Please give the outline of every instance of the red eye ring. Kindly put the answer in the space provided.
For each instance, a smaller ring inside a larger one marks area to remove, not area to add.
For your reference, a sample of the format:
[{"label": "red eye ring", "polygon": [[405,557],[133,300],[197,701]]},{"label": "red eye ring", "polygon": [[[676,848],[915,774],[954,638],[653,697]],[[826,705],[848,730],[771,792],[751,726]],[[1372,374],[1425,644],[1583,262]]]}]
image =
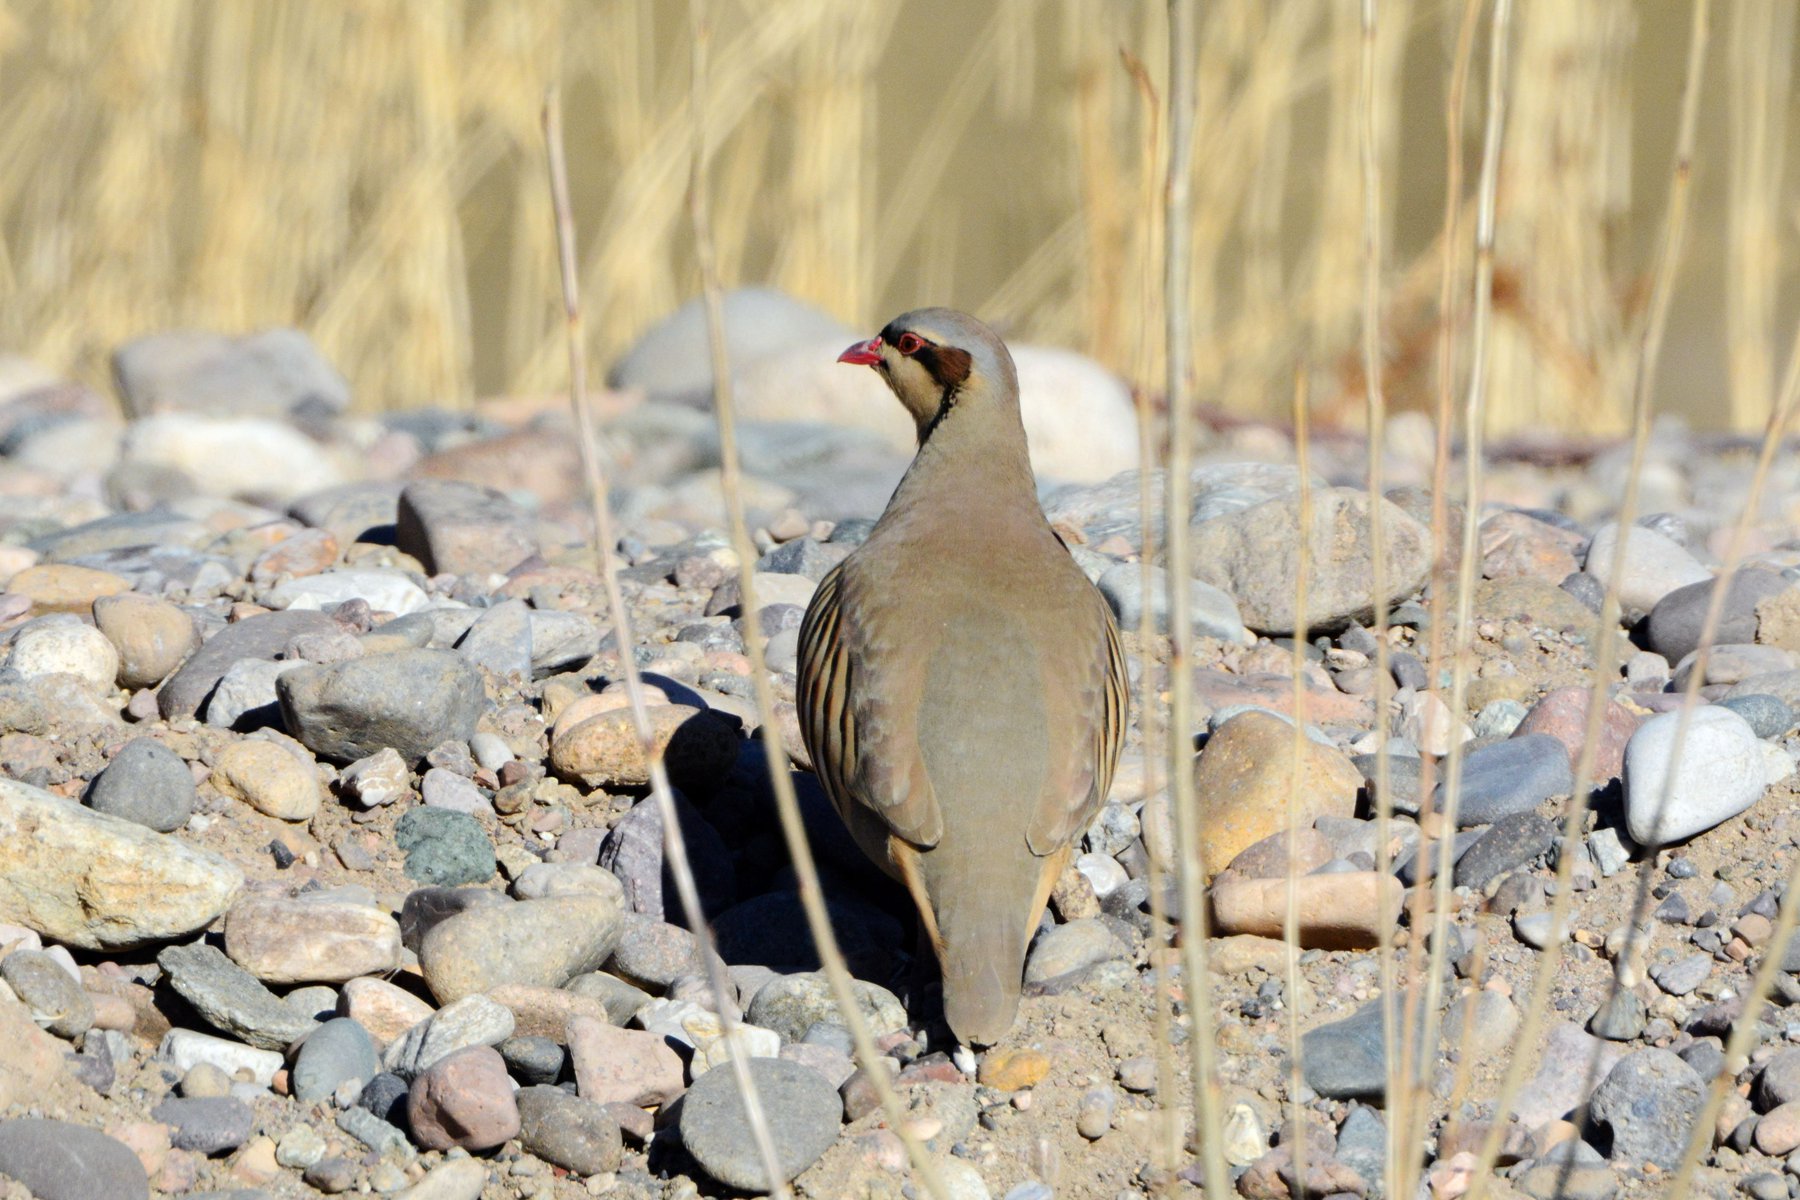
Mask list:
[{"label": "red eye ring", "polygon": [[910,356],[918,352],[924,345],[924,340],[912,332],[907,332],[900,335],[895,344],[896,349],[904,356]]}]

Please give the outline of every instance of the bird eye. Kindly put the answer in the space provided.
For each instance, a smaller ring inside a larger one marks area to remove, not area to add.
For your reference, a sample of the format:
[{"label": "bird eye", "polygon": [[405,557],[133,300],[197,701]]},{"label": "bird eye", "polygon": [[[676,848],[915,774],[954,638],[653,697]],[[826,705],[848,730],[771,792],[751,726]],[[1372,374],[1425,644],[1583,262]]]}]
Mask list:
[{"label": "bird eye", "polygon": [[897,349],[902,355],[911,356],[921,349],[924,343],[920,337],[912,332],[902,333],[895,343]]}]

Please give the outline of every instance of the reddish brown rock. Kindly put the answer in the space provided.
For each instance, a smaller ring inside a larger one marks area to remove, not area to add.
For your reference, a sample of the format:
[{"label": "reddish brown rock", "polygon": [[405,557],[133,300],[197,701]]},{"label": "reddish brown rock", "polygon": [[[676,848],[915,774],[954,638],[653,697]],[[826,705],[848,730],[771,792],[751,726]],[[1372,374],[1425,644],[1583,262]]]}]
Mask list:
[{"label": "reddish brown rock", "polygon": [[340,550],[336,537],[327,529],[303,529],[263,551],[251,565],[250,580],[260,587],[274,583],[285,577],[294,578],[317,574],[332,566],[337,560]]},{"label": "reddish brown rock", "polygon": [[430,1066],[414,1081],[408,1099],[408,1114],[413,1140],[423,1148],[445,1150],[457,1145],[473,1151],[497,1147],[520,1132],[520,1116],[503,1060],[498,1052],[488,1046],[475,1046],[455,1051]]},{"label": "reddish brown rock", "polygon": [[1483,521],[1480,531],[1483,576],[1489,579],[1533,578],[1555,585],[1580,568],[1575,555],[1584,542],[1580,535],[1548,524],[1516,511],[1505,511]]},{"label": "reddish brown rock", "polygon": [[567,1039],[581,1097],[600,1104],[623,1103],[641,1106],[664,1104],[683,1091],[683,1067],[680,1059],[661,1036],[644,1031],[620,1029],[585,1016],[570,1022]]},{"label": "reddish brown rock", "polygon": [[[1572,764],[1577,762],[1585,737],[1590,689],[1582,686],[1570,686],[1552,690],[1533,706],[1513,736],[1543,733],[1556,738],[1567,749]],[[1638,726],[1638,718],[1620,704],[1609,701],[1602,716],[1593,769],[1595,786],[1603,785],[1622,773],[1625,744]]]}]

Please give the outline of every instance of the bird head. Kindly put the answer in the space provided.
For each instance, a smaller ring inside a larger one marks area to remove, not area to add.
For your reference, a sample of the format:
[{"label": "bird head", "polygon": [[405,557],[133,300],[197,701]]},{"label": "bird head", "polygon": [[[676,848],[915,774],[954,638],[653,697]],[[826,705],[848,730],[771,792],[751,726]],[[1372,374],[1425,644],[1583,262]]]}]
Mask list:
[{"label": "bird head", "polygon": [[1017,377],[1011,355],[999,337],[983,323],[965,313],[945,308],[924,308],[897,316],[875,337],[852,345],[839,356],[838,362],[874,367],[915,420],[921,443],[954,408],[1005,406],[1017,413]]}]

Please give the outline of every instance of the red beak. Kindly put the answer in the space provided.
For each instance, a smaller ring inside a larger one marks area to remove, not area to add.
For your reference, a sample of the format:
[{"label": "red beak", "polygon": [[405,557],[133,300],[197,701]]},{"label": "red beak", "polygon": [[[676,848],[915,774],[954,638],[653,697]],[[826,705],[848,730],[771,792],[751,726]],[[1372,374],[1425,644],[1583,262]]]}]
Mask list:
[{"label": "red beak", "polygon": [[863,342],[859,342],[846,349],[838,358],[837,362],[861,365],[877,365],[881,360],[880,351],[882,344],[880,337],[875,337]]}]

